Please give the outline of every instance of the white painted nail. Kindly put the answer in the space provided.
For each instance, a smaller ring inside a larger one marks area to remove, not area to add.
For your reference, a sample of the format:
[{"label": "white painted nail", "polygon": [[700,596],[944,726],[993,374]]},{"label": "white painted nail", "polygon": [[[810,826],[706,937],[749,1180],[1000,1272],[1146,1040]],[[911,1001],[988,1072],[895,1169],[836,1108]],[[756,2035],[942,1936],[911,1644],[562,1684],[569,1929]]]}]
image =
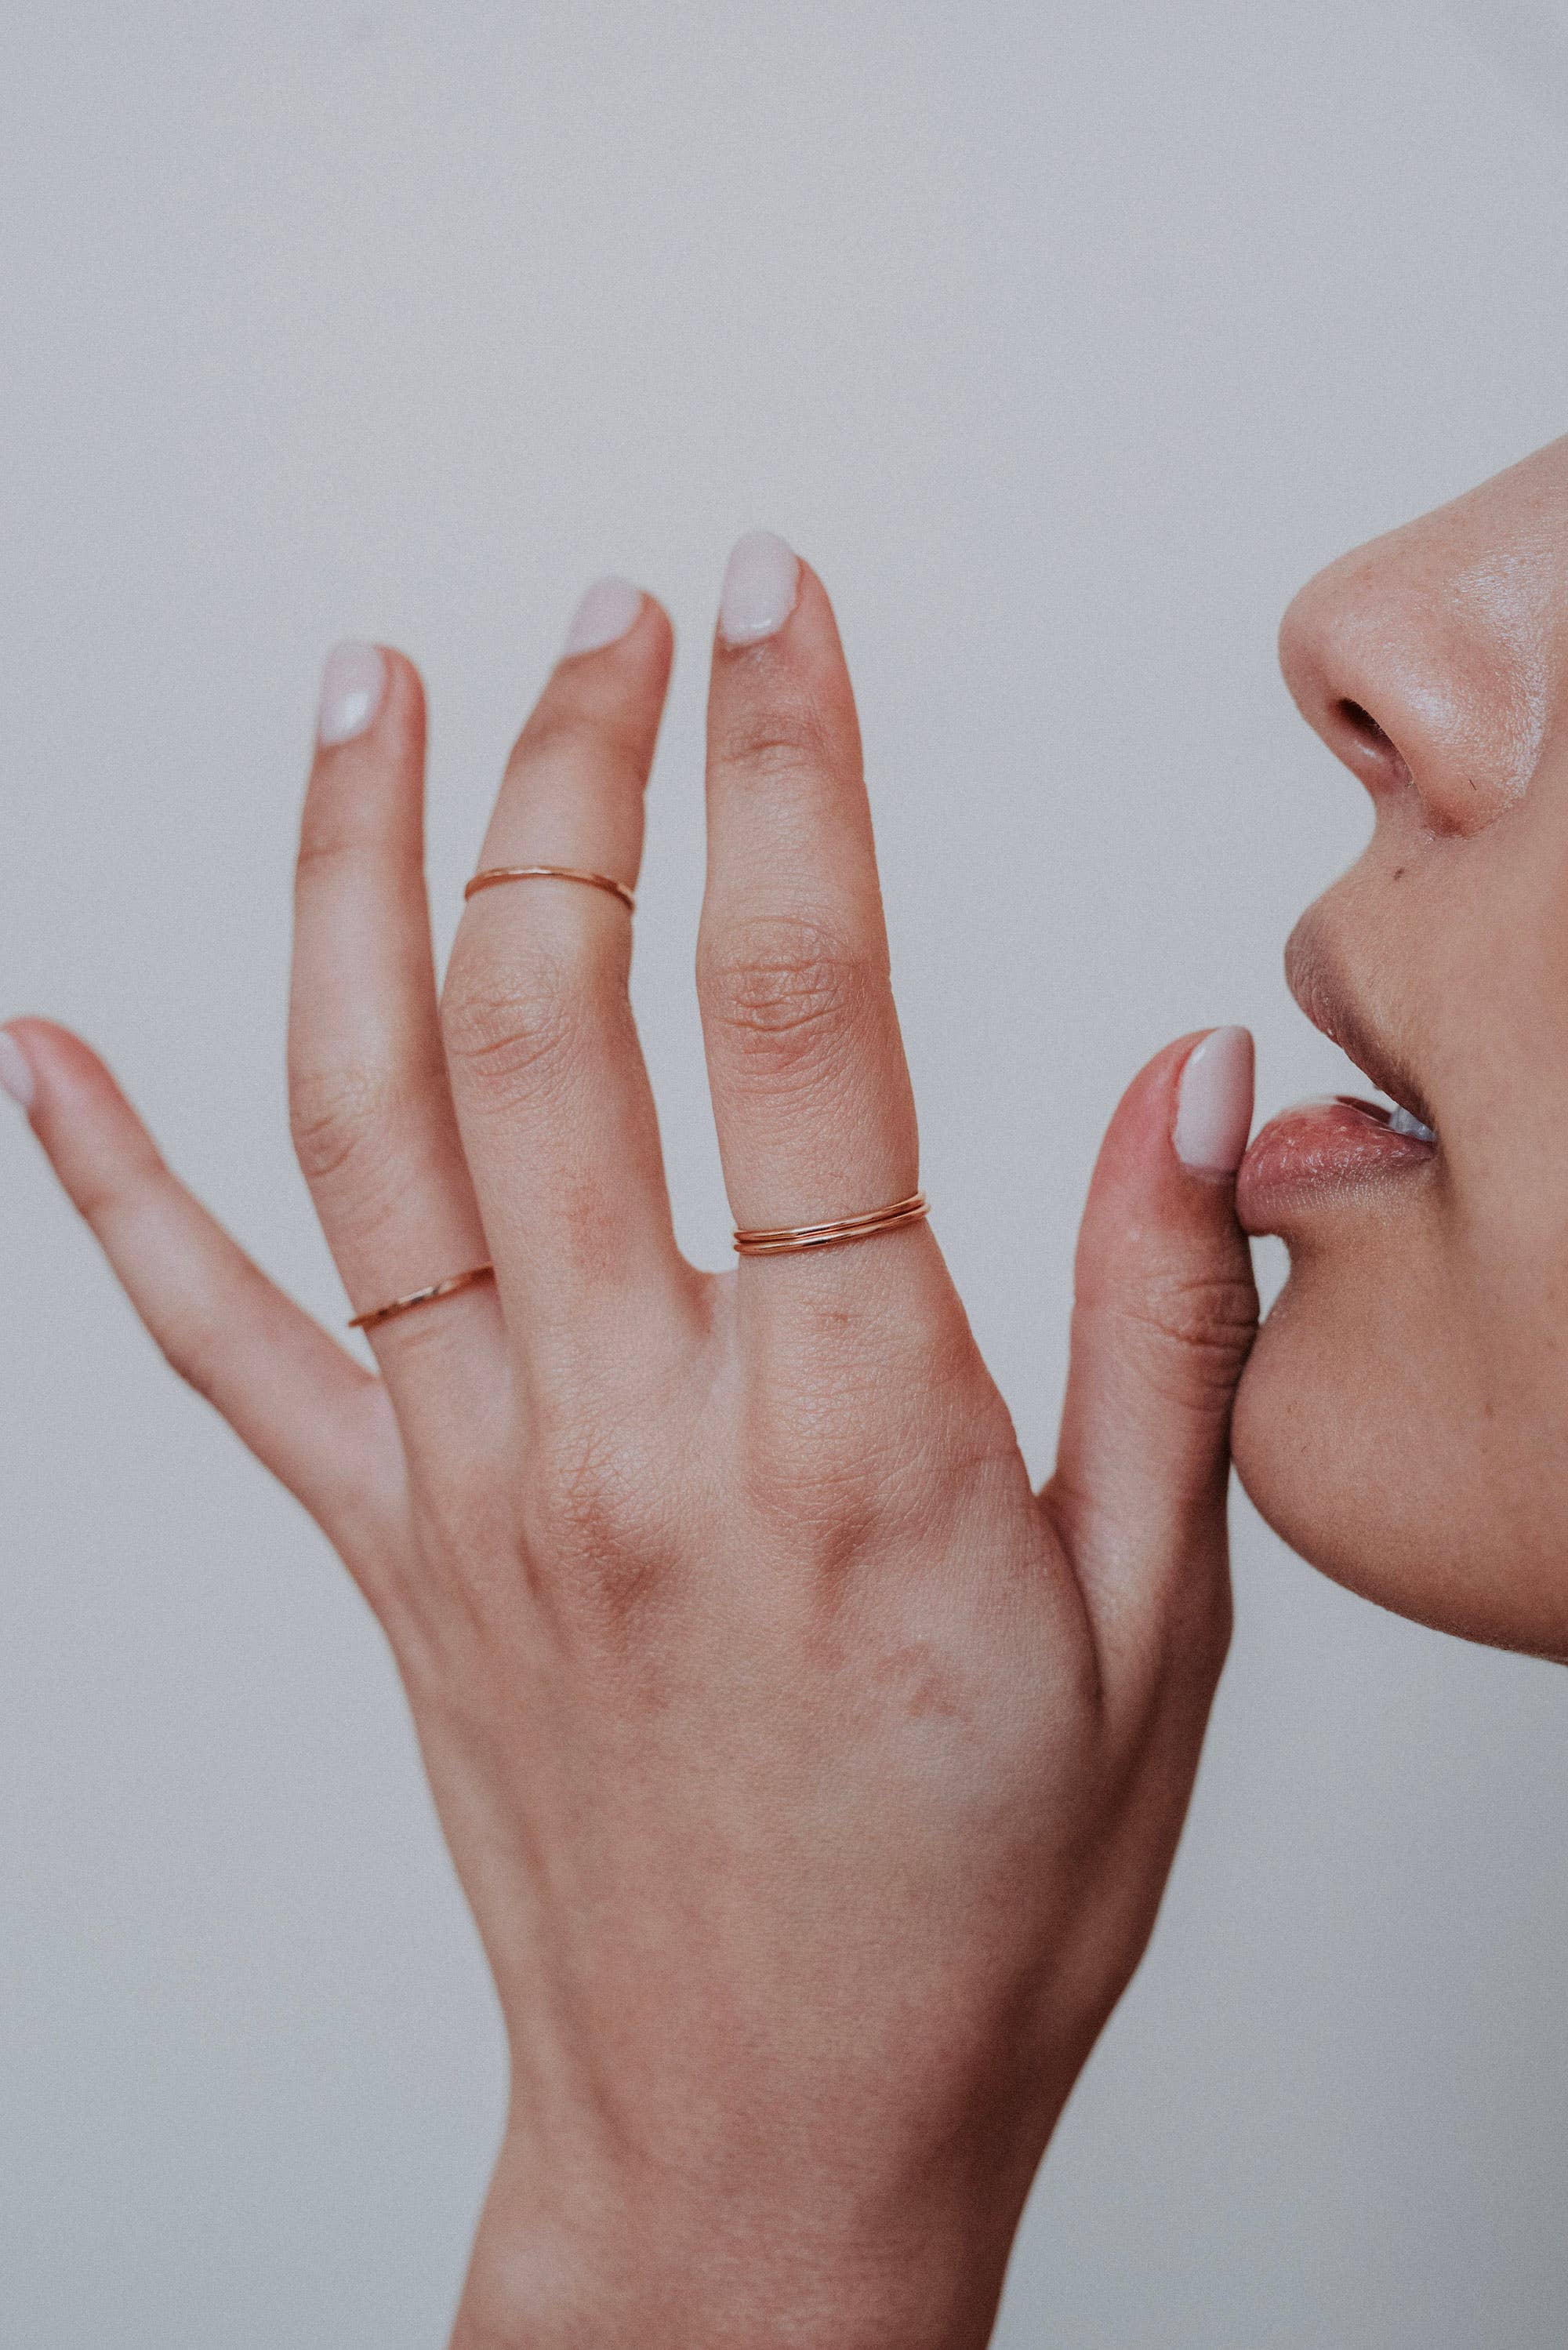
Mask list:
[{"label": "white painted nail", "polygon": [[1184,1066],[1179,1082],[1173,1140],[1178,1158],[1194,1170],[1230,1175],[1236,1173],[1246,1148],[1251,1122],[1253,1087],[1253,1039],[1245,1027],[1227,1026],[1215,1029],[1194,1048]]},{"label": "white painted nail", "polygon": [[317,723],[317,738],[322,746],[334,747],[361,735],[371,725],[380,708],[387,684],[387,664],[379,649],[371,644],[348,641],[336,645],[328,654],[324,671]]},{"label": "white painted nail", "polygon": [[601,578],[587,589],[577,607],[568,629],[560,656],[563,660],[601,650],[625,637],[638,619],[644,600],[642,591],[624,577],[611,576]]},{"label": "white painted nail", "polygon": [[734,647],[756,643],[777,632],[793,611],[798,593],[800,563],[784,540],[767,531],[755,531],[742,536],[730,556],[720,601],[720,632],[724,640]]},{"label": "white painted nail", "polygon": [[9,1097],[25,1109],[30,1109],[36,1098],[36,1082],[32,1069],[19,1044],[8,1031],[0,1028],[0,1087]]}]

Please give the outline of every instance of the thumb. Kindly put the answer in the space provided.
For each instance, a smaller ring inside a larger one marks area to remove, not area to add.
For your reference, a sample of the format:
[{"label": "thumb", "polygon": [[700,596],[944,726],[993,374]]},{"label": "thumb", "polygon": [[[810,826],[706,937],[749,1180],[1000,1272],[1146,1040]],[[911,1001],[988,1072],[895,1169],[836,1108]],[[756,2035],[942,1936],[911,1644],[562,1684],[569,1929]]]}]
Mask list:
[{"label": "thumb", "polygon": [[1069,1551],[1102,1643],[1146,1655],[1179,1617],[1214,1624],[1221,1643],[1229,1619],[1225,1521],[1231,1413],[1235,1389],[1256,1329],[1258,1306],[1248,1246],[1234,1212],[1234,1178],[1248,1139],[1252,1106],[1252,1038],[1243,1027],[1222,1027],[1171,1044],[1136,1077],[1116,1111],[1096,1163],[1077,1245],[1070,1367],[1055,1472],[1043,1497]]}]

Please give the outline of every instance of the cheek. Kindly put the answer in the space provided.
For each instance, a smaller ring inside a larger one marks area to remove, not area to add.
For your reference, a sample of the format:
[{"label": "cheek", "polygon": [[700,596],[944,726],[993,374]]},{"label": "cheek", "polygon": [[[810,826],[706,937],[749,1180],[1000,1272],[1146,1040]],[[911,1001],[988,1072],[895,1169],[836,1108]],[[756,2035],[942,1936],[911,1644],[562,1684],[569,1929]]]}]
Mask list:
[{"label": "cheek", "polygon": [[1440,1232],[1406,1229],[1334,1232],[1334,1246],[1297,1247],[1290,1280],[1261,1334],[1237,1398],[1232,1446],[1241,1481],[1259,1511],[1293,1550],[1336,1581],[1397,1613],[1469,1638],[1556,1656],[1568,1656],[1568,1441],[1563,1433],[1564,1388],[1554,1346],[1535,1346],[1511,1313],[1506,1335],[1490,1326],[1504,1311],[1495,1288],[1455,1273]]}]

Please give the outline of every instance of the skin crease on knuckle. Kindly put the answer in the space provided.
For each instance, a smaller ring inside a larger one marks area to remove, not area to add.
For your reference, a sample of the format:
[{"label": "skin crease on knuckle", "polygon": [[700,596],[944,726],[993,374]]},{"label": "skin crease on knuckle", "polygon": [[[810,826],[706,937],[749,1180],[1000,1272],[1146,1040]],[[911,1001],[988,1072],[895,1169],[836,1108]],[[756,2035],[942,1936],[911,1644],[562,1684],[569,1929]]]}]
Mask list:
[{"label": "skin crease on knuckle", "polygon": [[501,1116],[571,1083],[574,1045],[586,1017],[589,974],[542,943],[530,953],[514,948],[504,959],[475,956],[450,974],[441,999],[441,1028],[447,1052],[456,1072],[468,1078],[473,1098]]},{"label": "skin crease on knuckle", "polygon": [[544,787],[559,776],[568,779],[587,762],[603,776],[615,779],[634,794],[639,787],[645,750],[646,722],[580,691],[569,698],[558,680],[552,693],[527,723],[520,735],[511,762],[514,772],[526,768]]},{"label": "skin crease on knuckle", "polygon": [[888,985],[888,972],[848,951],[832,930],[805,918],[775,916],[734,922],[705,946],[700,962],[700,988],[718,1036],[724,1042],[734,1074],[743,1081],[768,1087],[815,1072],[835,1043],[848,1041],[871,1015]]},{"label": "skin crease on knuckle", "polygon": [[735,788],[777,801],[782,794],[799,809],[817,802],[846,772],[860,773],[860,749],[852,704],[836,694],[826,700],[813,679],[782,678],[772,668],[742,666],[734,678],[734,690],[713,729],[712,752]]},{"label": "skin crease on knuckle", "polygon": [[1141,1352],[1150,1380],[1163,1383],[1173,1400],[1201,1406],[1210,1396],[1230,1396],[1256,1335],[1256,1296],[1251,1282],[1219,1276],[1187,1276],[1176,1272],[1166,1279],[1150,1278],[1140,1295],[1111,1295],[1078,1304],[1082,1315],[1111,1316],[1124,1326],[1127,1344]]},{"label": "skin crease on knuckle", "polygon": [[290,1076],[289,1091],[291,1139],[301,1171],[308,1183],[330,1183],[347,1174],[358,1175],[359,1161],[369,1159],[372,1176],[387,1134],[405,1106],[397,1080],[389,1070],[363,1066],[356,1068],[296,1068]]}]

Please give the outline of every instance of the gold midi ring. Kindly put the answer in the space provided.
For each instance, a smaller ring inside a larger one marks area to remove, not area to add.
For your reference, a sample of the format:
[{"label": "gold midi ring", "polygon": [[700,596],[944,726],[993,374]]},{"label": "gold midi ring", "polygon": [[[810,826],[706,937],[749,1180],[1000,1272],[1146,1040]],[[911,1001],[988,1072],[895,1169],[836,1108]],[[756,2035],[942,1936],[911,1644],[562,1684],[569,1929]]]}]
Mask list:
[{"label": "gold midi ring", "polygon": [[348,1327],[368,1330],[415,1308],[446,1297],[483,1280],[493,1277],[493,1268],[488,1262],[445,1278],[350,1318]]},{"label": "gold midi ring", "polygon": [[532,865],[520,867],[480,869],[468,882],[463,892],[465,902],[480,890],[504,883],[545,878],[582,883],[616,895],[630,911],[635,910],[635,898],[630,889],[616,879],[595,871],[551,865]]},{"label": "gold midi ring", "polygon": [[740,1255],[765,1255],[849,1243],[922,1221],[930,1212],[924,1191],[918,1191],[896,1203],[853,1217],[799,1227],[735,1230],[732,1244]]}]

